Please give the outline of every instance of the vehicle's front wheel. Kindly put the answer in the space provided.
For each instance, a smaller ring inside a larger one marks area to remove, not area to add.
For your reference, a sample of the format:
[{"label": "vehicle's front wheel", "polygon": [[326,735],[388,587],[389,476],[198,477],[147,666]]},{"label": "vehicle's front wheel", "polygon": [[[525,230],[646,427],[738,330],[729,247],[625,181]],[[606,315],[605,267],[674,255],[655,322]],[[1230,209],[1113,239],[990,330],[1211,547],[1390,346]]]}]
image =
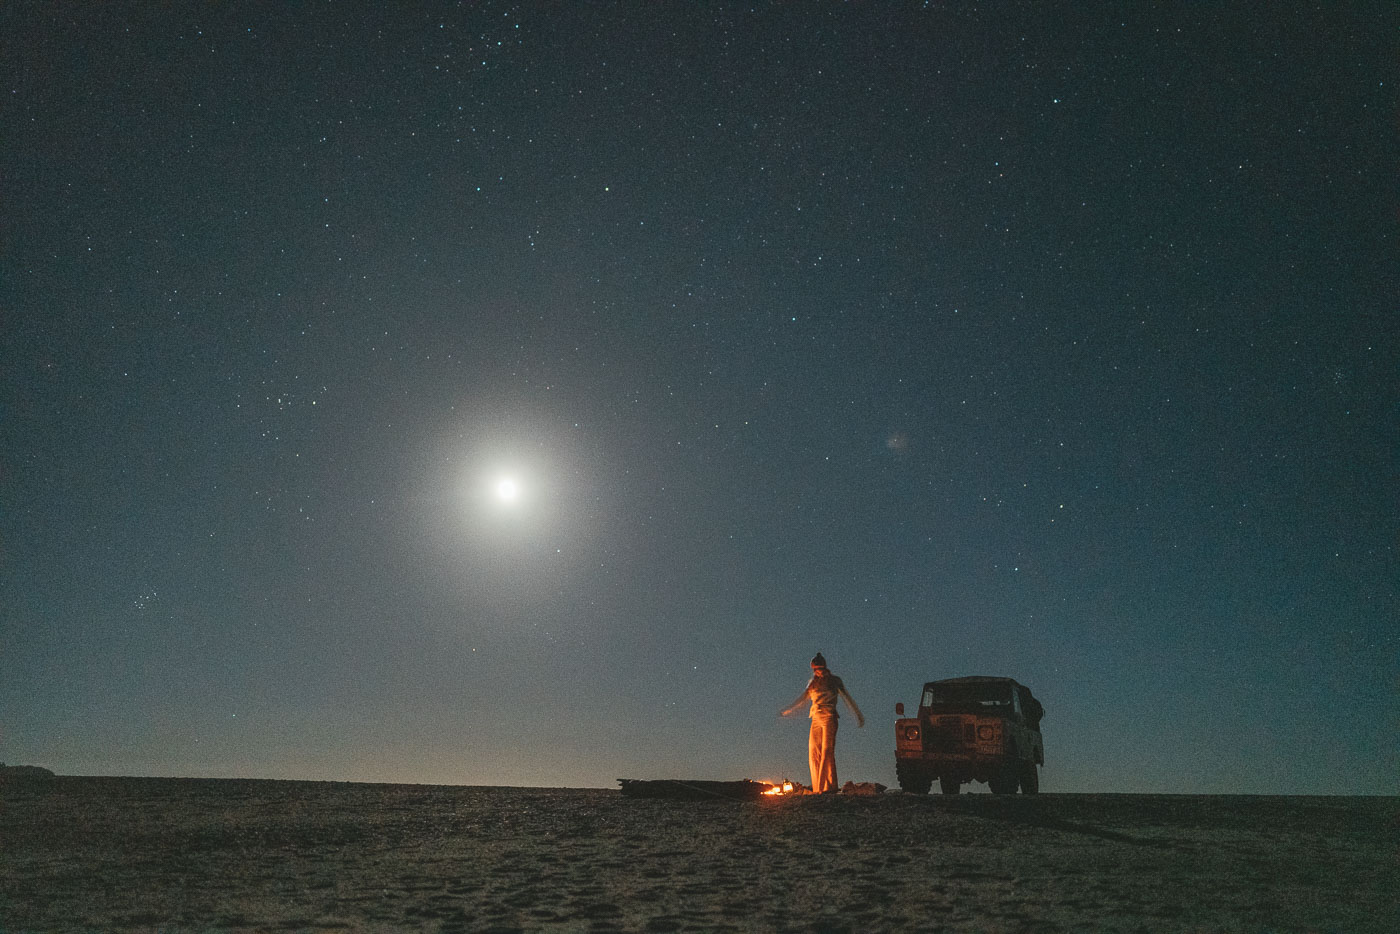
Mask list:
[{"label": "vehicle's front wheel", "polygon": [[1027,762],[1023,767],[1020,783],[1021,793],[1025,795],[1031,795],[1038,794],[1039,789],[1038,784],[1038,768],[1034,762]]},{"label": "vehicle's front wheel", "polygon": [[898,783],[903,792],[914,794],[928,794],[932,784],[932,779],[918,764],[901,761],[897,761],[896,768]]},{"label": "vehicle's front wheel", "polygon": [[961,782],[956,779],[947,777],[940,777],[940,789],[942,794],[947,795],[955,795],[960,793],[961,787]]},{"label": "vehicle's front wheel", "polygon": [[1016,794],[1019,782],[1018,770],[1014,764],[1010,764],[1001,767],[998,772],[990,778],[988,782],[991,792],[996,795]]}]

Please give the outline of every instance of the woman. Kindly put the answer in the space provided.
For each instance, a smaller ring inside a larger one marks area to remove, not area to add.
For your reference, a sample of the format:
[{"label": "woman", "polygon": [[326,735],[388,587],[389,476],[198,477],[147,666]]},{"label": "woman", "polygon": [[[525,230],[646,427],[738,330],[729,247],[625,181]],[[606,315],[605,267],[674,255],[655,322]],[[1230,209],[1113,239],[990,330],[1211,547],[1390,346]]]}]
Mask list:
[{"label": "woman", "polygon": [[858,727],[864,727],[863,716],[840,678],[831,673],[822,654],[818,653],[811,661],[812,677],[801,695],[788,707],[780,712],[780,716],[787,717],[799,710],[805,703],[810,702],[809,763],[812,791],[816,793],[835,793],[837,789],[835,754],[835,740],[838,726],[837,697],[843,698],[857,719]]}]

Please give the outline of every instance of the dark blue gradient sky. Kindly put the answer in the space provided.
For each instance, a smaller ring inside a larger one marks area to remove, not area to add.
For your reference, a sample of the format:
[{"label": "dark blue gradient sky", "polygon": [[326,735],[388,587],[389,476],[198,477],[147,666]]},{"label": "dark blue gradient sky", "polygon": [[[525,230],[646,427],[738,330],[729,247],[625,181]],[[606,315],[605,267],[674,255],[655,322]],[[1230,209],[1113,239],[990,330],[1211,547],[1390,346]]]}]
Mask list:
[{"label": "dark blue gradient sky", "polygon": [[[1273,18],[1167,3],[1112,16],[1058,5],[558,4],[209,6],[58,3],[6,8],[0,33],[5,208],[0,257],[0,711],[0,759],[80,774],[273,777],[478,784],[610,786],[616,777],[805,777],[805,723],[778,720],[820,649],[866,711],[867,728],[842,721],[840,778],[893,783],[893,705],[936,677],[1004,673],[1027,683],[1045,703],[1045,791],[1400,793],[1399,469],[1395,10],[1366,4]],[[492,496],[501,474],[521,484],[513,504]]]}]

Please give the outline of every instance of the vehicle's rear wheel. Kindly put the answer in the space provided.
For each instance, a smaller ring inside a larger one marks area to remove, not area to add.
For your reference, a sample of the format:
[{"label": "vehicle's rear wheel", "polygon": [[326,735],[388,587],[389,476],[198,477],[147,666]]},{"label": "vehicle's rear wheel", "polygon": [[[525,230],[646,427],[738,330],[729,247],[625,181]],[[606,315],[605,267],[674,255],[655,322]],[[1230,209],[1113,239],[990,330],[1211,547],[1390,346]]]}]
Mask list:
[{"label": "vehicle's rear wheel", "polygon": [[1024,764],[1020,781],[1021,793],[1027,795],[1031,795],[1038,794],[1039,789],[1038,784],[1038,768],[1034,762],[1029,762]]},{"label": "vehicle's rear wheel", "polygon": [[961,782],[956,779],[947,777],[940,777],[940,789],[942,794],[947,795],[955,795],[960,793],[961,787]]},{"label": "vehicle's rear wheel", "polygon": [[932,784],[932,778],[916,763],[905,762],[896,760],[896,768],[898,783],[901,789],[907,793],[916,794],[928,794]]}]

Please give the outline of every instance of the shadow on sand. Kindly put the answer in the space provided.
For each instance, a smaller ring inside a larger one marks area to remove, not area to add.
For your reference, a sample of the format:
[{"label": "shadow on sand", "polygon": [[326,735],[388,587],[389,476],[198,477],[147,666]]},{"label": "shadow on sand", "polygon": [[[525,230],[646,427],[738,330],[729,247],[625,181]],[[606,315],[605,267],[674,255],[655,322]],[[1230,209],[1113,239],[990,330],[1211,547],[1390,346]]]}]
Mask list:
[{"label": "shadow on sand", "polygon": [[1042,796],[1025,797],[1021,796],[970,795],[937,797],[933,799],[941,810],[959,813],[974,817],[1020,825],[1054,830],[1139,846],[1160,848],[1169,845],[1163,841],[1138,837],[1083,822],[1068,820],[1053,813],[1055,803],[1053,798]]}]

